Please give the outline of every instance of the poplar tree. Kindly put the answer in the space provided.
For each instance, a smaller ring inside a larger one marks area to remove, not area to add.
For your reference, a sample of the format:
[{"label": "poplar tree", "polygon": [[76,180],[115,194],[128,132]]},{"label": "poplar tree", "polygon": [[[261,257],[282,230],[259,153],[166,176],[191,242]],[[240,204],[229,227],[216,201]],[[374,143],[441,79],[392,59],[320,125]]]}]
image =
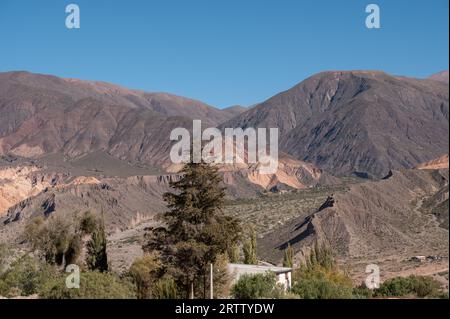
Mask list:
[{"label": "poplar tree", "polygon": [[255,265],[258,263],[257,254],[256,233],[253,227],[252,227],[250,231],[250,236],[244,243],[243,249],[244,255],[244,263],[246,264],[250,264]]},{"label": "poplar tree", "polygon": [[293,266],[293,262],[294,252],[291,245],[289,243],[288,246],[284,253],[283,266],[285,267],[292,268]]}]

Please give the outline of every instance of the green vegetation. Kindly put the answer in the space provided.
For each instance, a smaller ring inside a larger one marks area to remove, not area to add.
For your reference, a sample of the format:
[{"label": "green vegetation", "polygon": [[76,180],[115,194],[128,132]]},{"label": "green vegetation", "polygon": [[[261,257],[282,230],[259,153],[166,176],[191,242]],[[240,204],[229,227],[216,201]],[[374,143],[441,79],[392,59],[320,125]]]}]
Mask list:
[{"label": "green vegetation", "polygon": [[292,292],[301,298],[308,299],[349,299],[353,297],[353,290],[351,278],[344,273],[339,269],[330,249],[324,245],[320,245],[316,242],[305,262],[298,269],[294,271]]},{"label": "green vegetation", "polygon": [[95,226],[91,236],[91,238],[87,244],[87,251],[86,264],[90,270],[97,270],[101,272],[105,272],[108,271],[108,263],[106,250],[107,248],[107,241],[104,223],[100,222]]},{"label": "green vegetation", "polygon": [[6,271],[0,273],[0,295],[8,297],[23,296],[28,296],[37,294],[43,285],[54,277],[58,272],[50,265],[43,263],[36,259],[26,255],[14,261],[13,261]]},{"label": "green vegetation", "polygon": [[293,264],[294,252],[290,244],[288,244],[288,246],[286,250],[285,251],[283,261],[283,265],[284,267],[293,268]]},{"label": "green vegetation", "polygon": [[171,186],[176,192],[163,195],[169,209],[169,211],[161,215],[161,220],[165,226],[154,229],[147,235],[147,241],[143,251],[151,252],[158,251],[163,267],[161,275],[168,275],[174,279],[182,296],[192,298],[198,297],[207,298],[207,286],[210,264],[215,264],[219,255],[231,253],[239,239],[241,231],[240,225],[236,219],[223,214],[222,210],[225,194],[221,178],[214,167],[204,163],[190,163],[185,165],[181,173],[183,177],[178,181],[172,182]]},{"label": "green vegetation", "polygon": [[254,265],[258,263],[257,254],[256,234],[255,230],[251,227],[249,237],[244,243],[243,249],[244,257],[244,263],[247,264],[252,264]]},{"label": "green vegetation", "polygon": [[440,284],[431,277],[419,276],[411,276],[407,277],[396,277],[388,280],[381,284],[379,288],[374,291],[374,296],[379,297],[403,297],[434,298],[439,297],[443,294],[440,291]]},{"label": "green vegetation", "polygon": [[133,284],[127,280],[118,278],[116,275],[109,273],[103,273],[95,271],[83,272],[80,275],[80,289],[67,289],[65,282],[65,276],[59,276],[48,281],[43,285],[39,292],[39,297],[46,299],[131,299],[136,298],[136,290]]},{"label": "green vegetation", "polygon": [[134,261],[129,270],[129,273],[135,283],[137,287],[137,297],[140,299],[150,299],[155,297],[155,292],[158,291],[157,295],[166,295],[168,290],[167,287],[168,281],[161,282],[159,279],[162,269],[162,265],[160,260],[157,255],[153,254],[148,254]]},{"label": "green vegetation", "polygon": [[327,198],[330,194],[344,191],[347,189],[347,185],[356,181],[350,181],[341,185],[333,186],[315,187],[287,193],[283,194],[274,194],[268,193],[255,198],[244,198],[226,201],[224,207],[224,212],[227,216],[231,216],[239,219],[244,223],[248,223],[253,226],[258,235],[264,235],[271,232],[276,228],[294,218],[305,217],[314,212]]},{"label": "green vegetation", "polygon": [[5,244],[1,244],[0,242],[0,274],[3,272],[7,265],[7,259],[9,255],[9,250]]},{"label": "green vegetation", "polygon": [[94,214],[86,211],[79,219],[75,213],[75,218],[73,222],[66,221],[57,216],[51,216],[47,220],[42,217],[38,217],[33,219],[26,225],[24,233],[25,240],[28,242],[32,250],[38,252],[48,264],[60,266],[66,266],[70,264],[76,264],[83,248],[83,242],[82,237],[88,235],[92,237],[88,244],[87,266],[92,270],[97,269],[103,271],[107,269],[106,248],[106,237],[103,222],[98,219]]},{"label": "green vegetation", "polygon": [[[209,298],[210,265],[213,264],[214,295],[217,299],[231,296],[246,299],[273,298],[337,299],[402,297],[423,298],[449,298],[441,292],[439,283],[430,277],[413,276],[405,278],[394,278],[386,281],[377,290],[370,290],[363,285],[354,287],[349,276],[339,268],[331,250],[326,246],[315,243],[306,259],[293,273],[292,289],[288,292],[276,284],[276,276],[272,273],[242,276],[234,286],[230,287],[230,276],[226,268],[229,262],[238,263],[242,261],[248,264],[257,264],[256,243],[256,234],[264,225],[258,218],[243,241],[241,226],[237,218],[224,213],[224,189],[220,187],[221,180],[214,167],[203,164],[187,164],[183,170],[183,178],[171,184],[175,192],[164,194],[169,210],[160,216],[163,226],[153,229],[146,234],[145,255],[134,261],[128,271],[120,276],[109,271],[108,264],[106,231],[103,219],[89,212],[79,215],[75,214],[73,221],[63,220],[57,216],[33,219],[25,226],[24,236],[32,252],[15,258],[4,245],[0,245],[0,295],[8,297],[36,295],[41,298],[59,299],[88,298],[98,299],[111,298],[167,299],[188,298]],[[322,196],[319,190],[305,190],[306,196],[297,193],[271,196],[270,202],[263,199],[255,205],[270,214],[286,201],[294,205],[300,203],[310,205]],[[63,272],[66,265],[78,263],[81,269],[79,290],[66,288],[67,273]],[[294,250],[289,244],[284,251],[283,266],[293,268]],[[86,257],[84,263],[79,261],[84,249]],[[239,214],[240,205],[232,205]]]},{"label": "green vegetation", "polygon": [[276,279],[275,274],[271,273],[266,274],[246,275],[241,276],[237,283],[232,287],[231,293],[234,298],[241,299],[254,299],[269,298],[273,295],[276,288]]}]

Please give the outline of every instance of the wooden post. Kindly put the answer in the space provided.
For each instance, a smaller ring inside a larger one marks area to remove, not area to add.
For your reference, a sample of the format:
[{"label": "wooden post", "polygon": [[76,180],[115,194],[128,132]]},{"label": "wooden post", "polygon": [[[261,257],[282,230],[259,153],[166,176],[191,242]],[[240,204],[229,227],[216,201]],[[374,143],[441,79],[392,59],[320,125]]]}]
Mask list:
[{"label": "wooden post", "polygon": [[213,288],[213,265],[211,262],[210,267],[210,299],[214,299]]},{"label": "wooden post", "polygon": [[193,280],[190,284],[190,294],[189,299],[194,299],[194,284]]}]

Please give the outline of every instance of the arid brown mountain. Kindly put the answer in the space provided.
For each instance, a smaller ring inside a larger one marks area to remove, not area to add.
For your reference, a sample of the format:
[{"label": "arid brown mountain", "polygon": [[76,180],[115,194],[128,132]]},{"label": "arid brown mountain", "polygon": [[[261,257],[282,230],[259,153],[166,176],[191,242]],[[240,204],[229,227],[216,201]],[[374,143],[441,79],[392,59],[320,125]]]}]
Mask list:
[{"label": "arid brown mountain", "polygon": [[418,169],[448,169],[449,167],[449,155],[447,154],[437,159],[424,163],[420,164],[415,167]]},{"label": "arid brown mountain", "polygon": [[[284,250],[290,243],[300,260],[315,241],[323,242],[331,246],[338,256],[343,259],[378,260],[392,256],[396,258],[407,258],[414,255],[433,255],[448,256],[448,170],[404,170],[391,172],[390,177],[379,181],[370,181],[350,186],[348,190],[330,196],[314,213],[305,216],[300,210],[297,217],[275,230],[260,240],[260,253],[263,258],[277,263],[281,261]],[[447,211],[440,209],[446,205]]]},{"label": "arid brown mountain", "polygon": [[429,77],[429,79],[446,83],[448,84],[449,82],[449,71],[447,70],[435,74]]},{"label": "arid brown mountain", "polygon": [[435,158],[448,152],[449,112],[449,99],[448,86],[444,83],[432,80],[422,80],[392,76],[382,72],[352,71],[350,72],[326,72],[315,75],[289,90],[280,94],[224,123],[220,127],[279,127],[281,137],[281,149],[287,153],[307,162],[311,162],[333,174],[344,175],[355,173],[383,178],[391,169],[411,168],[418,164]]},{"label": "arid brown mountain", "polygon": [[36,157],[53,153],[61,153],[71,158],[75,158],[97,151],[104,151],[117,158],[127,161],[155,166],[160,166],[167,160],[170,144],[169,138],[171,130],[176,127],[192,127],[192,119],[201,119],[205,125],[214,126],[239,113],[239,109],[219,110],[197,101],[163,93],[149,93],[130,90],[103,82],[92,82],[59,78],[52,76],[33,74],[25,72],[0,73],[0,154],[11,154],[26,157]]}]

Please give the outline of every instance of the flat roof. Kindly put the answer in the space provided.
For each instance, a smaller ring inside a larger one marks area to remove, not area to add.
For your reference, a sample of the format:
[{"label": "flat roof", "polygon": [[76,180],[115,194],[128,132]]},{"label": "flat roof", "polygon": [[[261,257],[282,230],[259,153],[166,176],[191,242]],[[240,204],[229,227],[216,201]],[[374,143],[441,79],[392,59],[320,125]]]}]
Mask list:
[{"label": "flat roof", "polygon": [[277,273],[285,273],[290,272],[294,269],[285,267],[269,266],[256,265],[240,264],[228,264],[228,266],[232,268],[243,269],[253,270],[266,271],[271,271]]}]

